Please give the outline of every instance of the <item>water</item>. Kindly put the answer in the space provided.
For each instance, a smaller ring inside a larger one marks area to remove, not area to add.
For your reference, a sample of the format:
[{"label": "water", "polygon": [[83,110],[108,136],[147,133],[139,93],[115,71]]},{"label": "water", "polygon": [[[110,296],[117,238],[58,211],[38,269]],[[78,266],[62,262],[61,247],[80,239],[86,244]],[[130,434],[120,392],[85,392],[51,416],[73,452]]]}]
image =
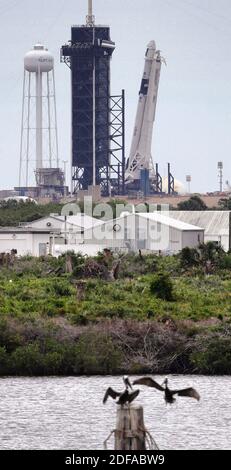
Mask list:
[{"label": "water", "polygon": [[[109,385],[118,390],[123,389],[121,377],[109,377],[25,378],[0,378],[0,449],[61,449],[90,450],[103,449],[103,443],[115,426],[116,404],[109,398],[106,405],[102,405],[102,398],[105,390]],[[136,401],[144,406],[145,420],[146,426],[155,439],[160,449],[231,449],[231,412],[230,401],[231,377],[177,376],[169,376],[170,388],[180,388],[194,385],[202,397],[200,402],[190,398],[178,397],[176,404],[166,407],[162,393],[154,389],[141,386],[142,391]],[[113,436],[109,442],[108,448],[113,450]],[[164,381],[162,376],[154,376],[158,382]]]}]

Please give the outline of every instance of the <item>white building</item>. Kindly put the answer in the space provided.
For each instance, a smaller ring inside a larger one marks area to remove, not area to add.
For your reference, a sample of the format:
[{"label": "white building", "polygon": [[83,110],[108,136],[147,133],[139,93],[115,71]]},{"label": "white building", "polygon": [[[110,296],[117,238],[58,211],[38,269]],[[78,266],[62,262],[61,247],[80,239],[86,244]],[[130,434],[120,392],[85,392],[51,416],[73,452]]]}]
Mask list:
[{"label": "white building", "polygon": [[[49,253],[51,249],[51,244],[52,244],[54,235],[51,234],[49,229],[34,229],[18,227],[0,227],[0,253],[9,252],[13,249],[17,249],[17,256],[24,256],[28,255],[37,257],[39,256],[43,256]],[[60,237],[58,233],[56,235],[56,243],[61,243],[62,239]]]},{"label": "white building", "polygon": [[199,226],[204,228],[204,242],[215,241],[221,245],[225,251],[229,251],[231,248],[231,211],[208,210],[204,211],[170,211],[169,214],[172,218],[191,224]]},{"label": "white building", "polygon": [[152,213],[125,213],[116,219],[106,221],[98,220],[86,215],[68,216],[68,217],[52,215],[18,227],[0,228],[0,252],[6,252],[16,248],[18,256],[30,255],[35,256],[43,256],[49,253],[56,257],[70,250],[91,256],[95,255],[106,247],[116,251],[129,251],[158,252],[169,254],[177,253],[185,247],[195,247],[204,240],[204,229],[195,225],[189,224],[157,212]]},{"label": "white building", "polygon": [[149,252],[177,253],[186,246],[195,247],[200,243],[204,241],[204,229],[199,227],[182,222],[155,212],[156,213],[146,213],[126,214],[114,220],[106,221],[99,225],[86,230],[78,240],[78,244],[75,248],[75,251],[81,251],[81,244],[85,246],[92,245],[99,247],[115,250],[136,251],[141,250]]},{"label": "white building", "polygon": [[[35,257],[42,256],[53,253],[53,247],[56,245],[64,248],[59,250],[59,256],[63,251],[67,251],[69,239],[76,244],[76,237],[79,238],[84,234],[85,230],[95,226],[101,225],[103,222],[86,215],[79,214],[75,216],[67,216],[51,215],[29,223],[22,224],[18,227],[0,227],[0,253],[9,252],[13,249],[17,249],[17,256],[23,256],[30,255]],[[73,245],[69,248],[73,250]]]}]

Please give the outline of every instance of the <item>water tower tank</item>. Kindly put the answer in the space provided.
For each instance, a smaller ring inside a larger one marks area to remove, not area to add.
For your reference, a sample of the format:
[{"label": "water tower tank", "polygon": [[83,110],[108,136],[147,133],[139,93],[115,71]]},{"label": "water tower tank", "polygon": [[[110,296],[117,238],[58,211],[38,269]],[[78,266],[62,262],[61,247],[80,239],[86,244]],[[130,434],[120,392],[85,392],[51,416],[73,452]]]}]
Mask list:
[{"label": "water tower tank", "polygon": [[24,58],[24,67],[26,71],[31,72],[50,72],[54,67],[54,58],[50,52],[42,45],[40,44],[36,44],[33,49],[26,54]]}]

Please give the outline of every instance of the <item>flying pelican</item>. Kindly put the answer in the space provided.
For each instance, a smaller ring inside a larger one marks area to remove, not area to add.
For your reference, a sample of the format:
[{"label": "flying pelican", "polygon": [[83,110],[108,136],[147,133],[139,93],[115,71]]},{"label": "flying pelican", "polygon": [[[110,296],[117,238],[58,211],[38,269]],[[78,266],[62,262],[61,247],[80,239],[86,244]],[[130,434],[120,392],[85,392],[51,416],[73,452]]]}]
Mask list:
[{"label": "flying pelican", "polygon": [[[199,401],[200,400],[200,396],[197,391],[193,388],[191,387],[183,389],[171,390],[168,387],[168,379],[166,378],[161,386],[160,384],[159,384],[150,377],[143,377],[139,379],[138,379],[133,382],[134,385],[138,384],[140,385],[144,385],[155,388],[160,391],[163,391],[165,396],[165,400],[166,404],[170,404],[174,403],[176,399],[175,400],[174,395],[190,397],[194,398]],[[165,387],[162,386],[164,385]]]}]

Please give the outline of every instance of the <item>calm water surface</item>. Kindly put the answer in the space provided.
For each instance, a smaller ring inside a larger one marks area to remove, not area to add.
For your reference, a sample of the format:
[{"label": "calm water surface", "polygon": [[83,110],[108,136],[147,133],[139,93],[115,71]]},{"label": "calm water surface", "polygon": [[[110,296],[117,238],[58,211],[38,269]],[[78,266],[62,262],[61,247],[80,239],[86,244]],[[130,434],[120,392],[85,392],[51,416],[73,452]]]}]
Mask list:
[{"label": "calm water surface", "polygon": [[[0,449],[74,449],[79,450],[92,449],[103,449],[103,443],[115,426],[116,406],[113,400],[109,399],[106,405],[102,405],[102,399],[105,389],[110,385],[119,391],[123,389],[121,377],[109,377],[25,378],[0,378]],[[156,441],[160,449],[231,449],[231,377],[177,376],[169,376],[170,388],[194,386],[202,396],[199,403],[195,400],[183,397],[177,398],[177,402],[170,407],[165,405],[162,393],[154,389],[140,386],[141,393],[136,402],[144,406],[145,420],[146,426]],[[108,448],[113,450],[113,438],[110,439]],[[163,376],[154,376],[158,380],[163,382]]]}]

